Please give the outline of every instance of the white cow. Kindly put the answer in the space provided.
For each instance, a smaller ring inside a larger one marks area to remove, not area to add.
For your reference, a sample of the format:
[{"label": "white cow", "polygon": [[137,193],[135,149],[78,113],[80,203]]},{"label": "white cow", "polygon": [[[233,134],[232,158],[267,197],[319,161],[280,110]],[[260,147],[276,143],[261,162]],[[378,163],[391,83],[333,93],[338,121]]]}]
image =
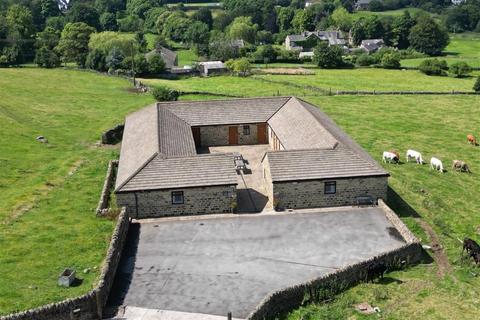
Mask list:
[{"label": "white cow", "polygon": [[406,160],[408,163],[410,159],[415,159],[416,163],[419,164],[423,164],[424,162],[421,153],[417,151],[409,149],[406,154]]},{"label": "white cow", "polygon": [[443,167],[442,161],[440,159],[433,157],[432,157],[430,161],[430,169],[432,169],[437,170],[443,173],[444,172]]},{"label": "white cow", "polygon": [[393,152],[384,151],[383,154],[382,158],[383,162],[387,163],[393,163],[391,162],[398,164],[399,162],[399,160],[396,154],[392,153]]}]

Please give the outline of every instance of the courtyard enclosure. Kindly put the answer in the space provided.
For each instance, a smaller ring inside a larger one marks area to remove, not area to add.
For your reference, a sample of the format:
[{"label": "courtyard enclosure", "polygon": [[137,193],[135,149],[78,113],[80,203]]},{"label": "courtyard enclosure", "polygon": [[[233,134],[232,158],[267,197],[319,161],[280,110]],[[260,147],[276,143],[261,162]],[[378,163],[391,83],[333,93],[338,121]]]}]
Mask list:
[{"label": "courtyard enclosure", "polygon": [[[388,173],[316,107],[294,97],[262,98],[158,103],[129,115],[126,120],[116,184],[117,204],[126,207],[130,216],[137,218],[234,212],[235,210],[257,212],[267,208],[311,208],[374,203],[380,198],[386,199]],[[265,145],[265,149],[256,149],[253,145]],[[260,156],[253,150],[262,150]],[[251,202],[250,207],[244,202]],[[224,146],[228,149],[217,149]]]}]

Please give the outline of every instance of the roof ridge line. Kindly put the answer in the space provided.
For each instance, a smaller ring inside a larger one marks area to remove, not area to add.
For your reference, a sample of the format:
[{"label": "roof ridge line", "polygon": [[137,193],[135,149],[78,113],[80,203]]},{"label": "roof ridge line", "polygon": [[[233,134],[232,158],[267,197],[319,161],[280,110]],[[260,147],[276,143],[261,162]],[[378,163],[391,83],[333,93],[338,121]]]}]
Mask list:
[{"label": "roof ridge line", "polygon": [[271,99],[290,98],[286,101],[295,96],[279,96],[271,97],[262,96],[258,97],[252,97],[232,98],[217,99],[205,100],[198,100],[178,101],[170,101],[156,102],[157,106],[164,105],[169,105],[189,103],[207,103],[211,101],[224,101],[245,100],[256,100],[263,99],[261,100]]},{"label": "roof ridge line", "polygon": [[155,158],[159,155],[159,152],[156,152],[151,156],[136,170],[122,183],[115,189],[115,192],[120,191],[121,187],[122,188],[129,182],[142,170]]},{"label": "roof ridge line", "polygon": [[266,121],[268,124],[268,121],[284,107],[292,98],[297,98],[294,96],[286,96],[286,98],[289,98],[272,114]]}]

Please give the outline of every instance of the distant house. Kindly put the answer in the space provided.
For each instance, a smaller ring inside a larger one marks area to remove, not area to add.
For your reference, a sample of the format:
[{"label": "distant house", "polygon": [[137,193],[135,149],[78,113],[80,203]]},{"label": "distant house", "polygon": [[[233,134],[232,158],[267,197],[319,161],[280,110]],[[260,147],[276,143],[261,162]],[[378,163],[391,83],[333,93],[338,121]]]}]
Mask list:
[{"label": "distant house", "polygon": [[465,0],[451,0],[452,4],[457,5],[461,4],[467,1]]},{"label": "distant house", "polygon": [[232,47],[237,48],[235,49],[240,49],[245,47],[245,43],[244,40],[241,39],[231,40]]},{"label": "distant house", "polygon": [[301,52],[311,52],[316,45],[321,41],[327,41],[330,46],[335,45],[345,47],[346,45],[346,41],[341,31],[318,31],[310,32],[306,31],[296,35],[288,35],[285,40],[285,48],[288,50],[297,50]]},{"label": "distant house", "polygon": [[300,52],[299,54],[299,58],[302,59],[313,59],[314,55],[314,52],[310,51],[308,52]]},{"label": "distant house", "polygon": [[202,62],[198,63],[198,70],[202,76],[208,76],[214,74],[219,74],[225,72],[226,72],[227,69],[225,65],[222,61],[205,61],[207,62]]},{"label": "distant house", "polygon": [[178,60],[177,53],[169,49],[162,46],[160,46],[146,54],[148,55],[147,56],[155,53],[160,54],[162,58],[165,63],[167,71],[168,70],[170,70],[176,66],[178,66]]},{"label": "distant house", "polygon": [[354,7],[356,11],[361,10],[367,10],[369,8],[370,2],[373,0],[357,0]]},{"label": "distant house", "polygon": [[362,40],[360,47],[363,50],[370,54],[371,53],[373,53],[377,51],[385,46],[383,39],[369,39],[365,40]]}]

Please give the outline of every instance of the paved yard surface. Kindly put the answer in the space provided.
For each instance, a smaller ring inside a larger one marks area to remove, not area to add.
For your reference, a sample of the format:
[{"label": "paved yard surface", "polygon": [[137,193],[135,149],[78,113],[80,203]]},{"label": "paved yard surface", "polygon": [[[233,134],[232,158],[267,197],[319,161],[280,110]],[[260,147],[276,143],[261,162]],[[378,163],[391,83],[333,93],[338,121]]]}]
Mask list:
[{"label": "paved yard surface", "polygon": [[109,303],[146,308],[218,315],[225,315],[230,310],[235,318],[245,318],[270,291],[305,281],[351,263],[357,262],[376,254],[399,247],[404,242],[379,208],[345,208],[334,211],[324,212],[292,213],[269,215],[246,215],[231,217],[178,220],[166,219],[132,225],[115,286],[112,291],[118,293]]},{"label": "paved yard surface", "polygon": [[238,183],[237,190],[238,212],[260,212],[265,209],[271,209],[271,206],[267,207],[268,198],[265,191],[263,175],[263,166],[261,161],[265,153],[271,149],[268,144],[261,145],[240,145],[228,146],[208,147],[208,150],[204,150],[203,152],[212,153],[237,153],[241,154],[246,162],[247,171],[238,173]]}]

